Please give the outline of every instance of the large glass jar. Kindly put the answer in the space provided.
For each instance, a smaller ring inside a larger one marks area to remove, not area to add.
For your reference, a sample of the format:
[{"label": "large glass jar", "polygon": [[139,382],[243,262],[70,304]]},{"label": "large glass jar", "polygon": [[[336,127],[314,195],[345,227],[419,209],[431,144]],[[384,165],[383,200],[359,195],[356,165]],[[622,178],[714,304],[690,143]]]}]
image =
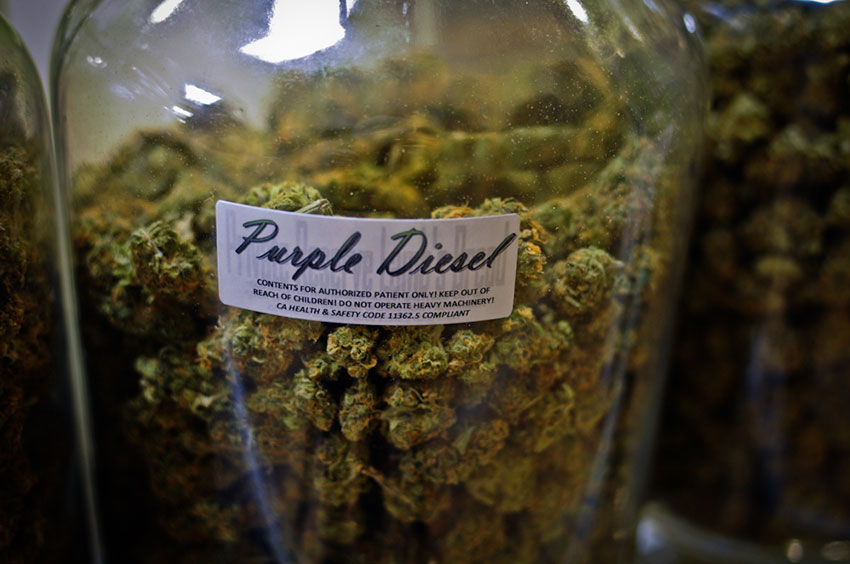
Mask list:
[{"label": "large glass jar", "polygon": [[[811,2],[695,2],[689,3],[705,31],[713,92],[703,189],[674,355],[669,400],[664,418],[655,492],[674,514],[652,513],[678,552],[712,562],[817,561],[850,561],[850,218],[850,4],[845,1],[819,4]],[[732,538],[760,546],[731,543]]]},{"label": "large glass jar", "polygon": [[611,562],[624,555],[644,464],[671,308],[687,230],[703,107],[703,76],[690,21],[665,2],[511,0],[134,2],[107,0],[70,12],[55,51],[53,91],[65,188],[69,193],[82,325],[96,421],[98,485],[109,556],[119,562]]},{"label": "large glass jar", "polygon": [[65,351],[59,295],[60,284],[56,266],[55,175],[50,121],[40,79],[30,56],[17,33],[0,16],[0,561],[8,564],[74,562],[84,558],[87,545],[84,519],[73,518],[69,512],[83,513],[72,449],[75,439],[68,382],[64,368]]}]

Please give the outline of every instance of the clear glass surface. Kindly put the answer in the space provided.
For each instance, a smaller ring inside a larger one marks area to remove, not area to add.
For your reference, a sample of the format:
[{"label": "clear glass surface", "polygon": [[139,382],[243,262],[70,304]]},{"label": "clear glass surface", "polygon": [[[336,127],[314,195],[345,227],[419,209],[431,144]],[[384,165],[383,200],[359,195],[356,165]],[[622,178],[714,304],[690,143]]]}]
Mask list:
[{"label": "clear glass surface", "polygon": [[66,347],[59,296],[60,284],[56,265],[55,176],[49,116],[40,79],[30,56],[17,33],[0,16],[0,560],[9,564],[71,562],[86,555],[87,545],[83,521],[75,522],[71,514],[82,514],[81,497],[76,494],[76,466],[72,463],[74,439],[70,394],[64,366]]}]

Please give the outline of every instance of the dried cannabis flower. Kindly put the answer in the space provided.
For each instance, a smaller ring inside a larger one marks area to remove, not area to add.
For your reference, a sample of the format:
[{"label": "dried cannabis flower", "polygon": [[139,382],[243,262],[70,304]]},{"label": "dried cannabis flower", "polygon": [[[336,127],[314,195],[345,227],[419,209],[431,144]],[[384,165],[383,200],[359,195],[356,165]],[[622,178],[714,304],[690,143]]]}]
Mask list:
[{"label": "dried cannabis flower", "polygon": [[832,539],[846,538],[850,519],[850,453],[846,430],[850,428],[850,411],[846,407],[850,342],[850,225],[847,220],[850,158],[850,5],[841,1],[822,7],[801,3],[727,1],[718,3],[688,2],[705,28],[713,85],[710,142],[698,225],[688,274],[668,408],[664,417],[657,491],[688,518],[724,533],[782,546],[790,537],[804,543],[806,554]]},{"label": "dried cannabis flower", "polygon": [[[615,479],[604,477],[605,491],[587,490],[606,416],[625,428],[630,415],[619,412],[650,363],[659,320],[633,326],[664,289],[675,250],[669,234],[679,163],[666,163],[666,139],[628,133],[621,117],[622,100],[610,94],[608,79],[582,60],[521,71],[552,87],[543,97],[528,82],[507,89],[496,76],[454,80],[442,61],[426,57],[388,62],[369,75],[355,70],[281,76],[284,87],[267,135],[228,121],[225,143],[254,147],[275,159],[228,159],[210,149],[210,128],[137,133],[108,162],[81,167],[76,173],[74,238],[86,310],[85,333],[90,353],[104,360],[90,367],[109,417],[123,423],[100,438],[109,461],[144,470],[142,475],[127,471],[121,491],[144,491],[152,514],[139,521],[160,524],[155,553],[180,554],[183,561],[211,560],[223,553],[264,562],[275,543],[305,561],[535,562],[566,544],[579,526],[583,496],[612,496]],[[216,306],[212,204],[217,199],[282,210],[352,216],[459,218],[514,213],[520,217],[515,306],[507,318],[471,324],[386,327],[325,324]],[[494,110],[485,114],[470,105],[470,91]],[[126,541],[133,558],[155,550]]]},{"label": "dried cannabis flower", "polygon": [[[44,154],[38,139],[29,134],[20,111],[19,97],[29,95],[17,69],[9,70],[10,62],[17,59],[9,47],[5,22],[0,17],[0,39],[4,53],[0,73],[0,186],[0,554],[3,561],[15,564],[37,561],[56,562],[68,547],[67,530],[62,527],[58,507],[61,502],[63,473],[68,460],[65,446],[67,438],[62,432],[64,424],[54,406],[57,384],[54,354],[53,299],[49,263],[52,259],[52,220],[45,177]],[[51,457],[42,456],[41,452],[50,452]]]}]

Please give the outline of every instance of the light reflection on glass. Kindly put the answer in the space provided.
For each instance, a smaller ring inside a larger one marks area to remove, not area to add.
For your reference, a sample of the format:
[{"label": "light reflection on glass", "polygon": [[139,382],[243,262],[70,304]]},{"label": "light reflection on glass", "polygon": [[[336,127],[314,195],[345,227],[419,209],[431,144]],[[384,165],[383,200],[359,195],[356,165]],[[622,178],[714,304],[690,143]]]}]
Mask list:
[{"label": "light reflection on glass", "polygon": [[[307,2],[300,0],[275,0],[266,36],[243,46],[240,50],[243,53],[273,64],[305,57],[334,45],[344,37],[345,31],[340,22],[340,8],[338,0],[311,0]],[[355,2],[347,2],[346,6],[353,6]]]},{"label": "light reflection on glass", "polygon": [[643,41],[643,38],[637,28],[631,20],[631,19],[626,16],[623,16],[623,20],[627,28],[634,37],[639,41]]},{"label": "light reflection on glass", "polygon": [[688,32],[692,34],[696,32],[697,28],[696,22],[694,17],[689,13],[685,13],[683,17],[683,22]]},{"label": "light reflection on glass", "polygon": [[199,87],[191,84],[186,84],[184,88],[184,95],[186,99],[201,105],[210,105],[221,100],[221,97]]},{"label": "light reflection on glass", "polygon": [[644,5],[652,11],[655,12],[660,12],[660,10],[654,0],[642,0],[644,1]]},{"label": "light reflection on glass", "polygon": [[567,5],[575,17],[583,23],[587,24],[589,21],[588,15],[586,11],[578,0],[566,0]]},{"label": "light reflection on glass", "polygon": [[107,63],[99,56],[94,56],[88,55],[85,60],[92,66],[98,68],[102,68],[107,66]]},{"label": "light reflection on glass", "polygon": [[639,523],[637,529],[636,540],[642,554],[646,554],[656,552],[663,549],[665,545],[664,535],[656,522],[651,519],[642,519]]},{"label": "light reflection on glass", "polygon": [[149,22],[155,24],[163,22],[172,15],[183,1],[184,0],[163,0],[151,13],[149,17]]},{"label": "light reflection on glass", "polygon": [[799,562],[802,560],[804,553],[803,547],[799,540],[793,539],[787,544],[786,556],[789,561],[794,563]]},{"label": "light reflection on glass", "polygon": [[828,543],[821,548],[821,556],[828,561],[835,561],[839,562],[844,561],[850,561],[850,542],[846,541],[834,541]]},{"label": "light reflection on glass", "polygon": [[190,118],[195,114],[179,106],[175,105],[171,109],[176,116],[177,116],[179,120],[183,121],[186,119]]}]

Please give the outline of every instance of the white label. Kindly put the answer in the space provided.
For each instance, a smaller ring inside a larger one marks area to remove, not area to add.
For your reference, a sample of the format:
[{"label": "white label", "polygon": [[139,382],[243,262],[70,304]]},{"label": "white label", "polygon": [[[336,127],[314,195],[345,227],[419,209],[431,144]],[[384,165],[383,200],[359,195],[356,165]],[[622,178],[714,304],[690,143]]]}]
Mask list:
[{"label": "white label", "polygon": [[507,317],[512,312],[520,220],[518,214],[454,219],[367,219],[295,213],[217,201],[216,214],[219,296],[225,305],[288,317],[334,323],[377,325],[426,325],[473,322]]}]

